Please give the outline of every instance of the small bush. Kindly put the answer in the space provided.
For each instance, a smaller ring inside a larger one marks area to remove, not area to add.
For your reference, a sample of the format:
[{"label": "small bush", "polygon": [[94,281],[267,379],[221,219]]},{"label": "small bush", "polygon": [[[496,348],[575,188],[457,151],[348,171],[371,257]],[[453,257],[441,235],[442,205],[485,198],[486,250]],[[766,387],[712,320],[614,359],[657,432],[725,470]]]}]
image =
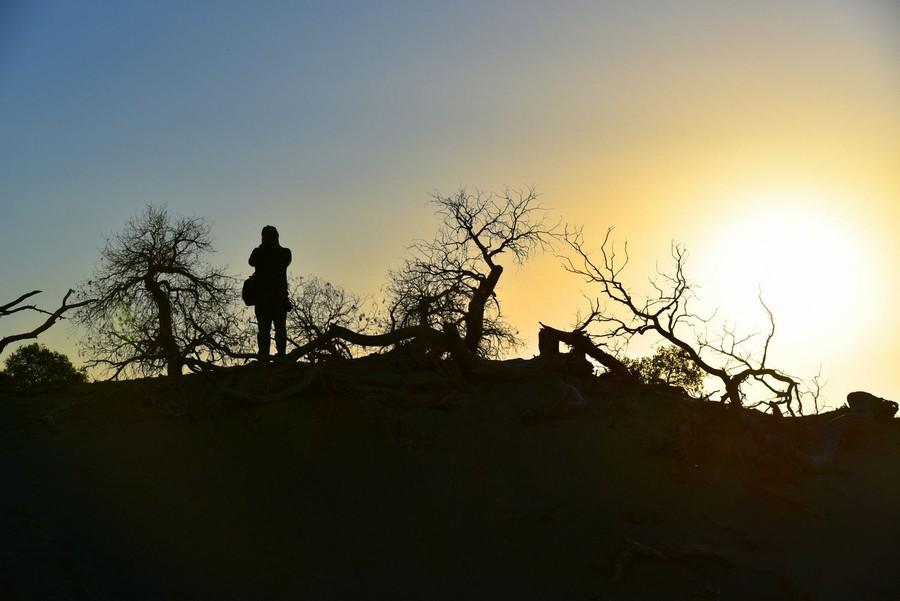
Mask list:
[{"label": "small bush", "polygon": [[636,359],[624,359],[625,365],[643,382],[649,384],[661,382],[667,384],[680,387],[690,394],[696,396],[702,395],[704,372],[680,349],[673,346],[662,346],[657,349],[653,356]]},{"label": "small bush", "polygon": [[61,387],[73,383],[85,382],[87,378],[83,369],[78,369],[74,366],[66,355],[49,349],[41,344],[34,343],[17,348],[6,360],[4,373],[8,377],[3,379],[11,383],[14,388],[21,390],[29,390]]}]

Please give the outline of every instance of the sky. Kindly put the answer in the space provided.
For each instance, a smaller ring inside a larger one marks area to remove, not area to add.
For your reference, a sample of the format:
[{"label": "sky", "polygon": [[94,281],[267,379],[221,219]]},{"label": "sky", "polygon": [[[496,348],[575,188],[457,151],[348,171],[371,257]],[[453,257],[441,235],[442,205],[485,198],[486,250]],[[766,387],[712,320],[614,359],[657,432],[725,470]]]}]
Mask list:
[{"label": "sky", "polygon": [[[687,271],[705,304],[748,333],[762,328],[759,290],[775,312],[778,327],[770,363],[806,379],[821,371],[832,406],[856,388],[900,400],[900,316],[894,306],[900,287],[900,6],[894,0],[547,2],[224,2],[11,1],[0,4],[0,254],[0,300],[40,288],[42,306],[54,307],[67,289],[89,276],[104,241],[147,203],[164,204],[175,214],[204,216],[212,225],[217,252],[211,259],[241,277],[262,225],[275,224],[294,253],[293,275],[317,275],[361,294],[375,297],[414,239],[431,237],[437,224],[428,198],[464,187],[488,191],[534,186],[546,206],[564,222],[581,225],[595,249],[607,227],[631,250],[632,262],[624,276],[640,292],[675,240],[689,249]],[[566,328],[595,292],[560,268],[560,258],[548,252],[506,272],[499,288],[505,311],[525,340],[522,357],[535,353],[538,321]],[[40,337],[41,342],[76,357],[79,332],[59,325]],[[28,325],[27,319],[5,319],[0,334]],[[633,352],[650,352],[647,340]]]}]

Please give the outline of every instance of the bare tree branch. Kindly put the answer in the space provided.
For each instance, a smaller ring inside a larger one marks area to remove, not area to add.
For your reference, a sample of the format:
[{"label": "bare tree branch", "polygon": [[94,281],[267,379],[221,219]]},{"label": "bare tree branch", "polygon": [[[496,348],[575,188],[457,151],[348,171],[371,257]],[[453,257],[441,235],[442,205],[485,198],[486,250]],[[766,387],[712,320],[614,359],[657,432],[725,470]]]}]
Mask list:
[{"label": "bare tree branch", "polygon": [[798,381],[782,372],[767,365],[770,346],[775,333],[775,322],[773,314],[760,295],[760,302],[769,319],[770,328],[762,345],[755,354],[748,346],[755,335],[740,336],[726,323],[717,339],[711,340],[708,333],[711,318],[703,318],[689,307],[695,299],[693,288],[683,272],[687,254],[681,245],[673,244],[671,248],[673,267],[669,273],[660,272],[650,283],[655,295],[638,300],[624,284],[621,275],[628,262],[627,245],[623,259],[617,257],[611,237],[613,229],[608,229],[600,247],[600,260],[595,260],[586,249],[582,229],[566,228],[563,238],[574,255],[563,257],[563,267],[588,283],[599,286],[601,297],[611,302],[615,310],[609,310],[601,306],[599,298],[591,303],[591,311],[580,327],[585,328],[591,325],[600,330],[594,336],[601,339],[629,339],[633,336],[652,332],[677,348],[705,373],[720,380],[725,386],[724,399],[738,406],[743,403],[745,395],[742,389],[751,380],[761,384],[773,397],[762,402],[771,405],[785,406],[793,415],[795,405],[802,413],[801,393]]},{"label": "bare tree branch", "polygon": [[[341,287],[315,277],[301,279],[292,283],[289,296],[293,309],[288,315],[288,339],[295,347],[299,347],[322,336],[333,325],[348,327],[357,332],[367,333],[377,320],[374,307],[367,306],[363,299]],[[320,360],[334,357],[349,358],[353,357],[359,346],[339,338],[334,338],[328,346],[318,347],[307,356],[314,363]]]},{"label": "bare tree branch", "polygon": [[0,318],[25,310],[32,310],[48,316],[42,324],[28,332],[6,336],[0,339],[0,354],[10,344],[23,340],[34,339],[54,325],[59,320],[64,319],[64,314],[71,310],[87,306],[92,303],[94,299],[86,299],[73,303],[69,303],[69,298],[75,292],[70,289],[64,296],[60,306],[55,311],[51,312],[40,309],[33,305],[28,305],[16,307],[21,302],[41,292],[37,290],[24,294],[10,303],[0,306]]},{"label": "bare tree branch", "polygon": [[519,343],[516,333],[503,319],[496,288],[503,272],[500,257],[510,255],[517,264],[526,261],[534,252],[549,248],[557,226],[547,223],[546,211],[538,202],[538,196],[533,189],[517,192],[508,190],[500,194],[471,193],[463,189],[451,196],[435,195],[432,200],[443,221],[434,239],[417,241],[411,246],[412,255],[399,270],[390,272],[387,289],[389,326],[395,328],[422,324],[436,329],[444,324],[453,324],[461,330],[464,343],[471,353],[495,357]]},{"label": "bare tree branch", "polygon": [[88,366],[107,368],[115,379],[124,373],[153,375],[164,371],[172,376],[180,375],[189,357],[199,361],[232,358],[221,349],[233,346],[244,338],[241,324],[232,308],[237,306],[237,283],[221,270],[206,263],[205,256],[213,250],[209,225],[199,217],[172,217],[165,208],[148,205],[142,213],[131,219],[119,233],[107,240],[93,277],[82,285],[83,294],[98,300],[76,312],[76,320],[90,332],[83,346],[89,355]]}]

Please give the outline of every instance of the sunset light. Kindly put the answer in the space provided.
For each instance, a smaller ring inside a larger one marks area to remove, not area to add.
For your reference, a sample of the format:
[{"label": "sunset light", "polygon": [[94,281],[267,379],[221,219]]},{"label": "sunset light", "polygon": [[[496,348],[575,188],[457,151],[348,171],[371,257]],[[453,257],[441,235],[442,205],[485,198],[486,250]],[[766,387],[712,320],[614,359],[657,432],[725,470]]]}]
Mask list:
[{"label": "sunset light", "polygon": [[880,272],[886,268],[859,220],[850,213],[853,202],[835,203],[822,193],[795,191],[750,193],[736,202],[737,208],[693,255],[697,265],[697,278],[709,295],[721,301],[721,308],[734,321],[748,328],[765,318],[755,294],[757,289],[799,347],[795,351],[835,349],[845,344],[847,336],[866,337],[878,314],[887,308]]},{"label": "sunset light", "polygon": [[472,600],[715,599],[900,600],[900,94],[900,0],[456,0],[440,2],[381,0],[0,0],[0,541],[0,599]]}]

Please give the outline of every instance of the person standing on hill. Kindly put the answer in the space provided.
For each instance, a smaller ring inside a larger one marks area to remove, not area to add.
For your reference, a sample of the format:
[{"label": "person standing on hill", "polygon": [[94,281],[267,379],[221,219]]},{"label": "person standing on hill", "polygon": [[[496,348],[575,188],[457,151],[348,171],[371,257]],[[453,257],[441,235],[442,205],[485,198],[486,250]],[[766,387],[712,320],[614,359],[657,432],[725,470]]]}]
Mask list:
[{"label": "person standing on hill", "polygon": [[279,234],[275,226],[267,225],[261,231],[261,245],[253,249],[249,259],[249,264],[255,267],[255,313],[258,325],[257,339],[260,359],[265,360],[270,356],[271,329],[274,325],[277,356],[284,357],[286,350],[286,317],[290,307],[287,280],[287,268],[292,259],[291,250],[279,245]]}]

